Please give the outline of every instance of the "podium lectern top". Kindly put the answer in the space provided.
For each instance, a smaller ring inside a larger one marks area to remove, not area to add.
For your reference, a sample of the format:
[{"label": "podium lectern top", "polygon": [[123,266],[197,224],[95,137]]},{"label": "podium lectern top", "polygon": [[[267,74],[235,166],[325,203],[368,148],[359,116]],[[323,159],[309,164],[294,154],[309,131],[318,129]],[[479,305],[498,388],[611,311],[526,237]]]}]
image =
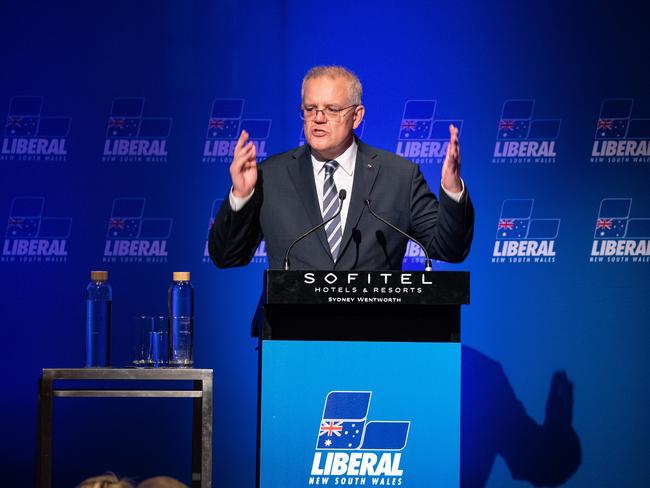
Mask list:
[{"label": "podium lectern top", "polygon": [[469,303],[469,272],[339,271],[290,271],[268,270],[265,273],[262,314],[256,318],[256,329],[262,339],[307,340],[455,342],[460,341],[460,305]]}]

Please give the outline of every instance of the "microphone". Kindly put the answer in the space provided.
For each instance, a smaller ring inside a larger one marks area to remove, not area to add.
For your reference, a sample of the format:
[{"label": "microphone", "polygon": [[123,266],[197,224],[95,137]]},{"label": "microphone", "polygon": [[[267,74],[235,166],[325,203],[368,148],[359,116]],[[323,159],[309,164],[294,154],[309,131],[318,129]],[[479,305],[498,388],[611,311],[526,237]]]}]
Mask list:
[{"label": "microphone", "polygon": [[292,242],[287,251],[285,255],[284,262],[284,271],[288,271],[290,269],[289,256],[291,250],[297,243],[322,227],[334,219],[339,216],[342,210],[342,204],[345,199],[347,194],[345,189],[341,189],[338,194],[339,202],[339,208],[337,212],[331,217],[305,233]]},{"label": "microphone", "polygon": [[416,243],[423,251],[425,255],[425,271],[432,271],[432,262],[425,247],[417,240],[400,229],[377,214],[373,211],[370,205],[371,201],[368,196],[364,201],[364,203],[372,215],[379,220],[404,236],[408,239]]}]

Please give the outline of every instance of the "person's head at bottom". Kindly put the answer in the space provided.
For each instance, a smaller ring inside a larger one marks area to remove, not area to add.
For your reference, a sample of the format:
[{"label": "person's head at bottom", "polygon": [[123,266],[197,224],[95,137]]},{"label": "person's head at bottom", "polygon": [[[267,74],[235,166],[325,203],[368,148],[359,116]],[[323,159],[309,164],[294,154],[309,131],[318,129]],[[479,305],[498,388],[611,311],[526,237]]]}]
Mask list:
[{"label": "person's head at bottom", "polygon": [[173,478],[165,476],[157,476],[145,480],[139,484],[138,484],[137,488],[189,488],[185,484]]},{"label": "person's head at bottom", "polygon": [[81,482],[76,488],[135,488],[135,485],[126,479],[120,479],[113,473],[108,472],[102,475],[89,478]]}]

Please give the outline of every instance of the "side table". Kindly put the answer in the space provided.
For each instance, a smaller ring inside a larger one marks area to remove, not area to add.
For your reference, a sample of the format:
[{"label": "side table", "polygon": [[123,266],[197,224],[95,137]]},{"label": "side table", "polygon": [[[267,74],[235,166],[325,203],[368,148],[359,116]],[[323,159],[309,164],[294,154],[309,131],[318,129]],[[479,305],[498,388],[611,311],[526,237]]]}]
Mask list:
[{"label": "side table", "polygon": [[[63,369],[44,368],[39,379],[38,452],[37,486],[41,488],[52,488],[52,419],[53,401],[54,397],[95,398],[117,397],[128,398],[193,398],[192,466],[192,488],[212,488],[212,429],[213,407],[213,369],[185,369],[165,368],[147,369],[125,368],[67,368]],[[139,389],[117,389],[109,388],[95,389],[77,388],[73,389],[61,387],[58,384],[68,380],[84,383],[88,382],[90,388],[103,381],[124,381],[128,387],[128,381],[152,382],[151,388]],[[155,388],[155,381],[192,381],[193,389],[160,390]]]}]

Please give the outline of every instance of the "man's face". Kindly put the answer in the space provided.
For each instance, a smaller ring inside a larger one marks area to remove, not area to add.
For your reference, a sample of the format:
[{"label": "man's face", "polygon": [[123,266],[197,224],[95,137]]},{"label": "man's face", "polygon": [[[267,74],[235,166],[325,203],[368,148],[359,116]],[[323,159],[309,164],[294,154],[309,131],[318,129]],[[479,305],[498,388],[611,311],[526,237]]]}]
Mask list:
[{"label": "man's face", "polygon": [[[334,159],[342,154],[352,143],[354,130],[360,123],[363,117],[364,110],[363,106],[349,107],[332,120],[328,119],[323,112],[317,112],[314,118],[304,120],[304,131],[307,142],[315,156],[321,159]],[[339,77],[335,78],[326,76],[310,79],[304,84],[303,107],[313,107],[317,109],[335,108],[340,109],[348,107],[352,104],[350,97],[349,82]]]}]

